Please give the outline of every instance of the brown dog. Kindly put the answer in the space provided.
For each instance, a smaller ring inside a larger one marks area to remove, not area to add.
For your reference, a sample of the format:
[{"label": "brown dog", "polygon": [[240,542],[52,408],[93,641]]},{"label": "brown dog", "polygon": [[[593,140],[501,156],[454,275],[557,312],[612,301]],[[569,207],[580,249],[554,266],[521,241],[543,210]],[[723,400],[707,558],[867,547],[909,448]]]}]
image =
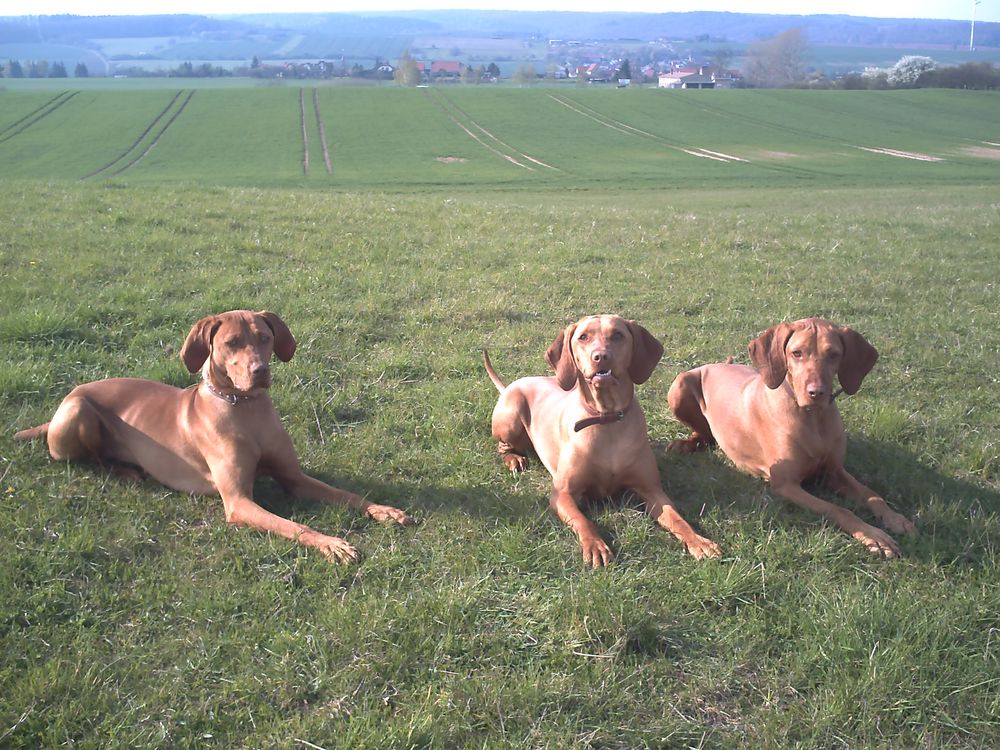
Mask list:
[{"label": "brown dog", "polygon": [[560,333],[545,355],[556,377],[525,377],[505,386],[493,369],[484,350],[484,361],[488,373],[501,395],[492,415],[492,432],[505,465],[516,474],[527,466],[527,454],[532,448],[554,479],[550,507],[579,537],[585,564],[595,567],[607,565],[614,557],[595,525],[579,509],[580,500],[602,498],[630,487],[642,498],[651,517],[678,538],[695,558],[718,557],[721,551],[713,542],[698,535],[678,513],[663,490],[656,462],[648,440],[645,416],[635,398],[634,384],[646,382],[663,353],[662,345],[640,325],[611,314],[583,318]]},{"label": "brown dog", "polygon": [[893,557],[901,554],[892,536],[862,521],[854,513],[812,495],[800,486],[804,480],[822,477],[836,493],[868,509],[884,527],[895,533],[909,533],[915,528],[909,520],[890,509],[885,500],[845,471],[846,434],[835,401],[833,380],[836,373],[845,394],[854,395],[878,358],[877,352],[858,332],[820,319],[812,318],[773,326],[749,344],[749,354],[755,368],[730,363],[706,365],[680,374],[674,381],[667,397],[674,414],[694,431],[689,438],[672,442],[670,449],[688,452],[717,443],[738,468],[769,481],[776,493],[798,505],[825,516],[876,554]]},{"label": "brown dog", "polygon": [[410,524],[411,518],[398,509],[369,502],[354,494],[333,488],[303,473],[290,438],[282,425],[268,393],[271,382],[269,362],[273,351],[283,362],[291,359],[297,345],[288,328],[276,314],[268,312],[233,311],[204,318],[193,326],[181,350],[181,358],[190,372],[203,371],[200,385],[185,390],[143,379],[111,379],[79,385],[66,396],[50,422],[14,435],[18,440],[46,436],[51,456],[57,460],[87,459],[139,467],[164,485],[183,492],[221,495],[228,523],[259,528],[319,549],[330,561],[345,562],[358,558],[355,548],[344,539],[328,536],[266,511],[252,499],[254,477],[261,473],[273,476],[290,494],[328,503],[346,503],[376,520]]}]

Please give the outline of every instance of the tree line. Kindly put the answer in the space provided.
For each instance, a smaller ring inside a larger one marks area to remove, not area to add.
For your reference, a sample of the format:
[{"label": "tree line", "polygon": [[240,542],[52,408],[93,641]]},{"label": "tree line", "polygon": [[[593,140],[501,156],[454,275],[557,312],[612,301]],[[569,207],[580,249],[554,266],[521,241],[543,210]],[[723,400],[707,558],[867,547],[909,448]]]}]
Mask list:
[{"label": "tree line", "polygon": [[[0,63],[0,78],[64,78],[68,77],[67,69],[64,63],[60,61],[52,62],[45,60],[31,60],[22,64],[20,61],[11,59],[6,64]],[[74,77],[89,77],[89,72],[85,63],[77,62],[74,71]]]},{"label": "tree line", "polygon": [[771,38],[753,43],[747,50],[745,70],[747,85],[757,87],[794,87],[860,89],[933,88],[1000,89],[1000,69],[990,62],[971,62],[950,66],[941,66],[929,57],[913,55],[904,56],[890,68],[871,68],[835,79],[828,78],[823,72],[810,69],[808,63],[809,46],[804,29],[798,28],[783,32]]}]

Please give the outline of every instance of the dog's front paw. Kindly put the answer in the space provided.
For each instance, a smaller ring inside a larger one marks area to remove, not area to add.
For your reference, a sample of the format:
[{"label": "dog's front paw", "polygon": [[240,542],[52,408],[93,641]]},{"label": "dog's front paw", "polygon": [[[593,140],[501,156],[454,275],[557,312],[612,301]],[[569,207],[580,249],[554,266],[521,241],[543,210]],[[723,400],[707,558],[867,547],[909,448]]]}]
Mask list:
[{"label": "dog's front paw", "polygon": [[708,539],[695,534],[693,537],[684,541],[687,550],[694,558],[699,560],[707,558],[717,558],[721,557],[721,549],[717,544]]},{"label": "dog's front paw", "polygon": [[685,453],[693,453],[704,449],[709,446],[707,442],[699,436],[692,436],[688,438],[673,440],[668,446],[667,450],[670,452]]},{"label": "dog's front paw", "polygon": [[517,474],[524,471],[528,465],[528,458],[522,455],[514,453],[506,453],[501,457],[504,463],[513,474]]},{"label": "dog's front paw", "polygon": [[380,522],[394,522],[404,526],[416,523],[413,518],[403,511],[391,506],[374,504],[369,504],[365,509],[366,514],[373,519]]},{"label": "dog's front paw", "polygon": [[851,535],[865,546],[872,553],[887,558],[901,557],[901,551],[896,541],[888,533],[866,524]]},{"label": "dog's front paw", "polygon": [[904,516],[891,510],[887,510],[879,520],[882,525],[889,531],[895,534],[909,534],[915,532],[915,524]]},{"label": "dog's front paw", "polygon": [[614,556],[609,546],[601,538],[586,538],[581,540],[582,554],[585,565],[591,568],[606,567],[613,561]]},{"label": "dog's front paw", "polygon": [[331,562],[339,564],[348,564],[358,560],[358,551],[352,544],[341,538],[328,536],[314,532],[309,536],[300,537],[300,541],[316,548]]}]

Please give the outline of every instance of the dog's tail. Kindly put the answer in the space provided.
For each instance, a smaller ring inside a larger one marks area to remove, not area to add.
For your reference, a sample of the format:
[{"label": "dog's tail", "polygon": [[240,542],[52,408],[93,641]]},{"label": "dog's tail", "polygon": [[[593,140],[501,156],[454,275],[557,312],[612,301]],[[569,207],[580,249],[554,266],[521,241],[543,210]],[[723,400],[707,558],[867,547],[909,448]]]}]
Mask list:
[{"label": "dog's tail", "polygon": [[20,431],[14,434],[14,439],[19,440],[31,440],[38,437],[44,437],[47,435],[49,427],[49,422],[44,423],[44,424],[31,428]]},{"label": "dog's tail", "polygon": [[483,353],[483,359],[486,371],[498,391],[502,393],[506,388],[506,386],[500,378],[493,368],[487,352],[484,348]]}]

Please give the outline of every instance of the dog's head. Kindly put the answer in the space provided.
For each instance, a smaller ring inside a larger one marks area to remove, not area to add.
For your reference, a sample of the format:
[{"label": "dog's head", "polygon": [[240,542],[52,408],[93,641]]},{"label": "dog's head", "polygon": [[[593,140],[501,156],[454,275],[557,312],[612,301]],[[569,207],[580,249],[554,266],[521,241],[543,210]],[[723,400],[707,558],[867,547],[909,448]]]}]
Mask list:
[{"label": "dog's head", "polygon": [[546,359],[553,368],[560,386],[565,390],[571,390],[581,379],[595,389],[614,387],[621,382],[642,383],[648,379],[663,353],[663,346],[645,328],[633,321],[614,315],[597,315],[583,318],[561,332],[547,350]]},{"label": "dog's head", "polygon": [[289,361],[295,352],[296,342],[285,323],[274,313],[265,311],[257,312],[239,310],[208,316],[198,321],[191,329],[180,352],[181,358],[188,370],[193,373],[203,369],[203,377],[214,386],[224,389],[244,392],[267,388],[271,385],[270,360],[273,352],[282,361]]},{"label": "dog's head", "polygon": [[845,393],[852,395],[857,392],[864,378],[872,369],[878,357],[877,351],[862,335],[847,327],[816,318],[811,318],[773,326],[751,342],[748,347],[750,358],[768,388],[775,389],[788,379],[798,406],[805,408],[828,405],[833,395],[833,379],[836,374]]}]

